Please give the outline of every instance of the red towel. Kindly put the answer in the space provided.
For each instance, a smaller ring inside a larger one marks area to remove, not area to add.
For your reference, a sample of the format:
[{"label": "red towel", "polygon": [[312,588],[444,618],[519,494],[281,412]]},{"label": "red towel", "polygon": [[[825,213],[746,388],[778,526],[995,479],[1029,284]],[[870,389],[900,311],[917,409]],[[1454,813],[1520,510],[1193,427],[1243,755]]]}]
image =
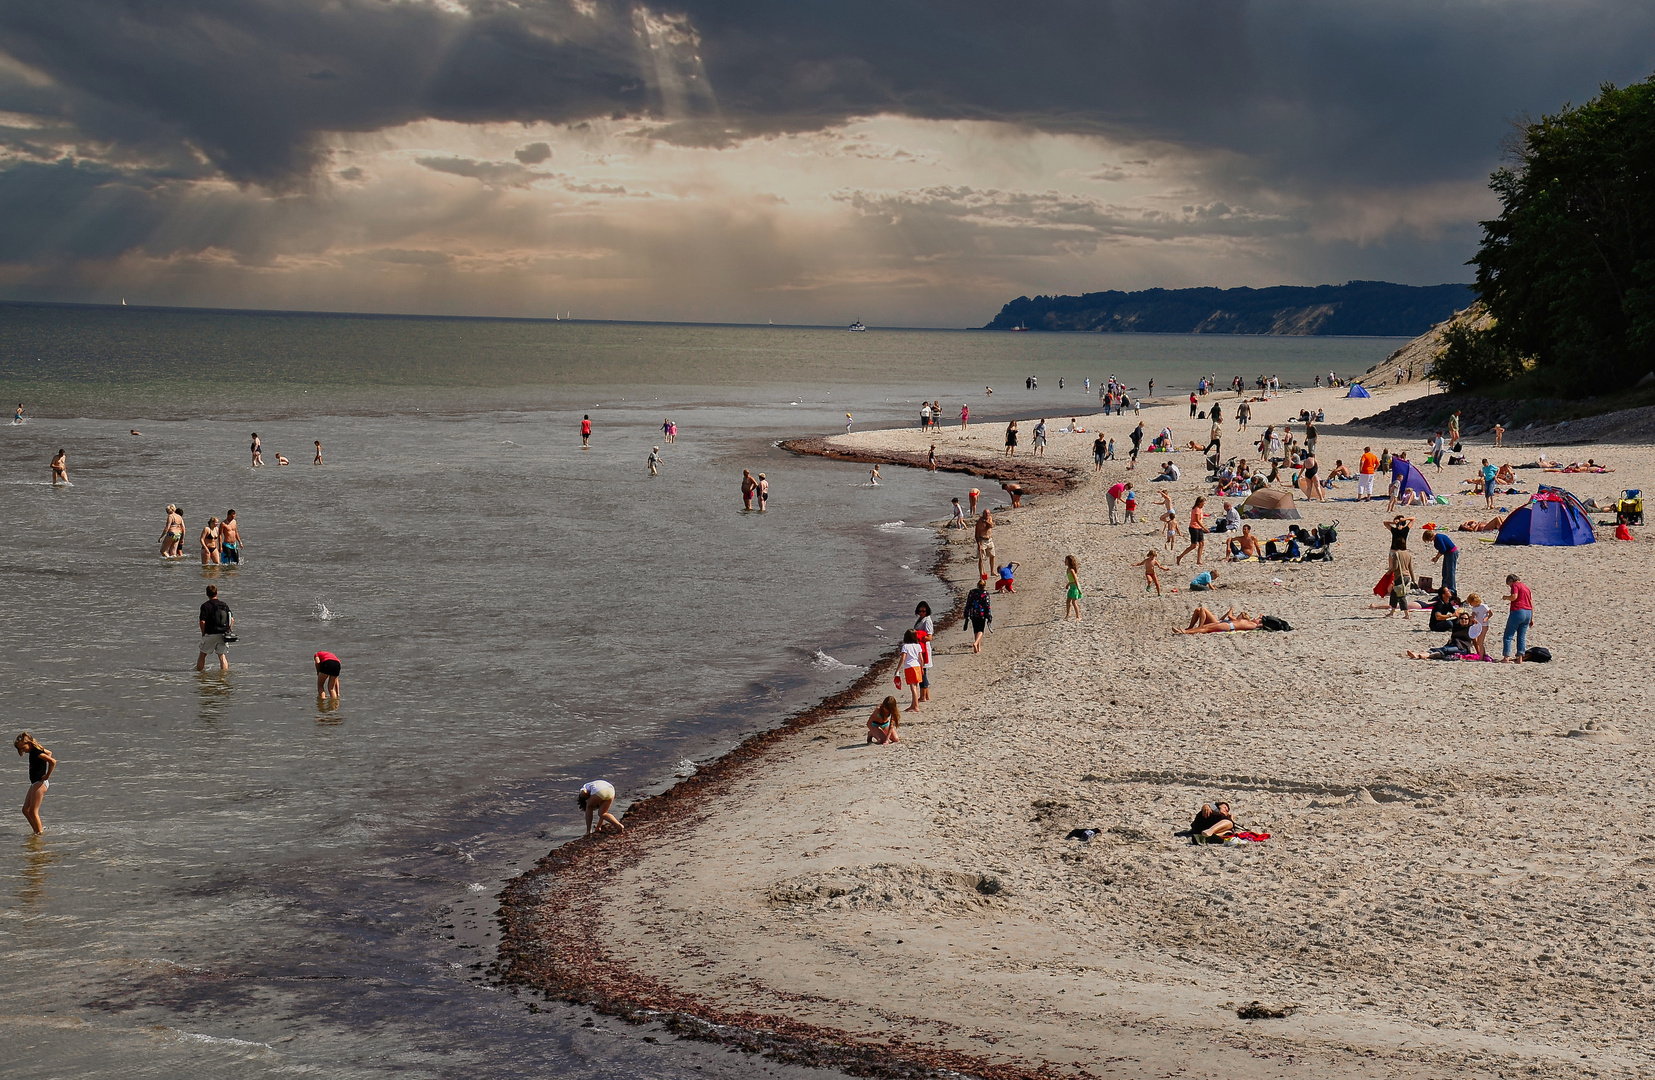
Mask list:
[{"label": "red towel", "polygon": [[1376,596],[1385,597],[1389,594],[1393,581],[1393,572],[1388,571],[1379,581],[1374,588],[1373,591]]},{"label": "red towel", "polygon": [[1622,523],[1617,525],[1615,534],[1616,540],[1628,541],[1632,541],[1636,539],[1630,532],[1626,524]]},{"label": "red towel", "polygon": [[1270,834],[1264,834],[1238,830],[1231,835],[1244,841],[1257,842],[1262,842],[1270,839]]}]

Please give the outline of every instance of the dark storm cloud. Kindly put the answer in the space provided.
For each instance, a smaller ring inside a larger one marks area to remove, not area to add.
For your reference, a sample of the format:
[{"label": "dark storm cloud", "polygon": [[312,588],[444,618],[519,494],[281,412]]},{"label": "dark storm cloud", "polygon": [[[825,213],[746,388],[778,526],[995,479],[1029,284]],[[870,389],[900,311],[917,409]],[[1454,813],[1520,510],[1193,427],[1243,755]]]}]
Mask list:
[{"label": "dark storm cloud", "polygon": [[490,187],[525,187],[538,179],[544,179],[546,175],[532,171],[516,163],[481,161],[465,158],[454,158],[421,157],[416,159],[418,164],[433,171],[475,179]]},{"label": "dark storm cloud", "polygon": [[1641,78],[1655,65],[1655,5],[1625,1],[1490,4],[1479,0],[1394,0],[1364,3],[1269,0],[1055,0],[1043,3],[842,0],[834,4],[741,0],[682,0],[655,13],[615,0],[469,0],[465,15],[413,0],[10,0],[0,7],[0,50],[52,78],[55,87],[14,94],[19,106],[71,118],[86,139],[158,151],[170,140],[198,151],[232,179],[283,185],[311,173],[325,133],[372,131],[424,118],[464,121],[570,121],[619,113],[664,118],[674,140],[715,145],[749,133],[817,128],[854,115],[888,111],[921,117],[1005,120],[1049,129],[1148,138],[1241,153],[1234,181],[1439,178],[1486,167],[1507,116],[1589,96],[1599,81]]}]

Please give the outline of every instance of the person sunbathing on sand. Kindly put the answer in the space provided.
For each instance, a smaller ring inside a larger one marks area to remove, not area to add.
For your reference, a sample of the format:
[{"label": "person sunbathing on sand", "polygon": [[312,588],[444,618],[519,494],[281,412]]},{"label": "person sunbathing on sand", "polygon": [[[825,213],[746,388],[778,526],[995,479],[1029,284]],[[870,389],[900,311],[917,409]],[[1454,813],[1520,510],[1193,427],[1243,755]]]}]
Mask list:
[{"label": "person sunbathing on sand", "polygon": [[1230,806],[1227,802],[1220,801],[1215,805],[1203,805],[1192,821],[1190,828],[1192,844],[1220,843],[1236,830]]},{"label": "person sunbathing on sand", "polygon": [[1132,566],[1143,569],[1146,577],[1146,593],[1152,585],[1158,597],[1162,595],[1160,583],[1156,571],[1160,569],[1171,569],[1171,567],[1159,563],[1157,551],[1150,550],[1144,560],[1131,564]]},{"label": "person sunbathing on sand", "polygon": [[1472,626],[1472,617],[1469,611],[1461,611],[1456,616],[1450,631],[1450,638],[1445,644],[1425,652],[1406,651],[1406,658],[1413,660],[1454,660],[1463,655],[1470,655],[1476,652],[1476,644],[1471,632]]},{"label": "person sunbathing on sand", "polygon": [[1504,524],[1504,516],[1497,514],[1483,522],[1475,519],[1462,522],[1457,531],[1475,532],[1488,531],[1498,531]]},{"label": "person sunbathing on sand", "polygon": [[1245,612],[1237,612],[1231,607],[1221,619],[1203,606],[1198,606],[1192,614],[1189,626],[1184,629],[1172,631],[1176,634],[1199,634],[1260,629],[1263,624],[1259,621],[1254,619]]}]

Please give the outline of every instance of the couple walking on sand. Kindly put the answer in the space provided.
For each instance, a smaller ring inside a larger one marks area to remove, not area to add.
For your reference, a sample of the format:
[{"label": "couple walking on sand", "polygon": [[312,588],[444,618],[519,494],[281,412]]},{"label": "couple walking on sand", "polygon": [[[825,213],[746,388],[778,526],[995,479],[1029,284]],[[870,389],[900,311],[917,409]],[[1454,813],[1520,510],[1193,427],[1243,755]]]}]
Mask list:
[{"label": "couple walking on sand", "polygon": [[758,513],[766,512],[769,495],[769,484],[765,474],[761,472],[755,480],[749,469],[744,469],[741,485],[741,493],[744,505],[744,512],[752,511],[756,501]]}]

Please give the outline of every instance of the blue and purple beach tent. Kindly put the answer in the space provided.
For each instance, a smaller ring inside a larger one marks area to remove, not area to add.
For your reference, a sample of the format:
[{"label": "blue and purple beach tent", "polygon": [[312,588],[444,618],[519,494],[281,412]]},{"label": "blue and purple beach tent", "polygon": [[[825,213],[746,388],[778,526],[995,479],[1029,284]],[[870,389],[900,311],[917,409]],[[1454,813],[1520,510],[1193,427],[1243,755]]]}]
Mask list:
[{"label": "blue and purple beach tent", "polygon": [[1588,512],[1575,496],[1561,488],[1542,485],[1529,502],[1511,513],[1502,526],[1494,542],[1498,544],[1552,546],[1574,546],[1596,543]]},{"label": "blue and purple beach tent", "polygon": [[1404,498],[1409,491],[1415,492],[1426,501],[1434,500],[1434,494],[1430,486],[1418,468],[1404,458],[1392,458],[1393,480],[1400,480],[1398,498]]},{"label": "blue and purple beach tent", "polygon": [[1372,396],[1365,387],[1359,384],[1352,384],[1347,394],[1347,398],[1369,398]]}]

